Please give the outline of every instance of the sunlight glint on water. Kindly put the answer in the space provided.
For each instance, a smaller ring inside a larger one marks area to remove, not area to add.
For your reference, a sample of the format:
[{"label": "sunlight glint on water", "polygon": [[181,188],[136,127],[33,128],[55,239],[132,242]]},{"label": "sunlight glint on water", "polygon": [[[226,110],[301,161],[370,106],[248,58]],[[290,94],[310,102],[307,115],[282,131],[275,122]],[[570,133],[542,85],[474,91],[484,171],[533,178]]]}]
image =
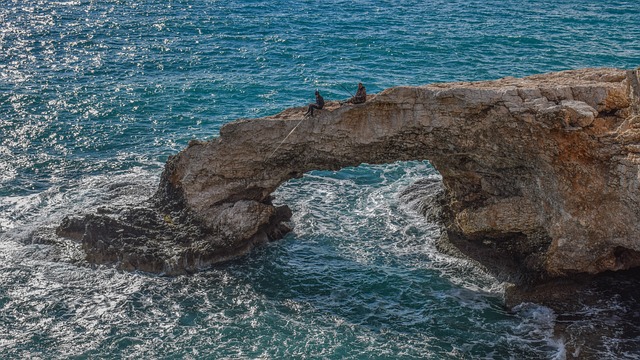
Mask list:
[{"label": "sunlight glint on water", "polygon": [[166,158],[185,147],[189,140],[214,138],[224,123],[239,118],[264,116],[313,101],[313,90],[319,89],[327,99],[344,99],[360,80],[371,94],[394,85],[418,85],[434,82],[490,79],[583,67],[606,66],[630,68],[640,65],[638,1],[515,1],[344,1],[306,2],[110,0],[102,1],[8,0],[0,8],[0,349],[6,358],[267,358],[532,359],[565,357],[562,341],[551,337],[556,315],[545,308],[525,303],[510,313],[501,308],[501,285],[469,264],[437,253],[434,243],[440,232],[399,198],[399,192],[419,178],[438,175],[426,161],[351,168],[336,172],[314,172],[284,185],[276,193],[277,201],[292,206],[294,231],[283,239],[226,265],[188,277],[166,278],[85,265],[77,243],[62,241],[55,247],[38,242],[67,214],[95,211],[98,207],[143,201],[153,193]]}]

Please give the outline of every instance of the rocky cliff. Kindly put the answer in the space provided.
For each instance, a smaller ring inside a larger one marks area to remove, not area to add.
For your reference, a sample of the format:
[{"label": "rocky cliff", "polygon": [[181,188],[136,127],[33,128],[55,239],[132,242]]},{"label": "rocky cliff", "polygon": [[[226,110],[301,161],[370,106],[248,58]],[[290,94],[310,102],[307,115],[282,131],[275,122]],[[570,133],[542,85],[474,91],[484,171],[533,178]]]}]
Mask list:
[{"label": "rocky cliff", "polygon": [[485,82],[433,84],[419,87],[394,87],[386,90],[355,106],[330,103],[314,117],[303,118],[304,108],[293,108],[271,117],[231,122],[222,128],[219,137],[207,142],[192,141],[186,149],[168,160],[156,195],[146,205],[124,209],[106,209],[83,218],[67,218],[57,231],[61,235],[80,239],[90,262],[115,262],[122,268],[174,274],[192,271],[246,252],[257,244],[280,237],[288,230],[289,208],[272,206],[270,194],[282,183],[315,169],[335,170],[364,163],[386,163],[405,160],[429,160],[442,176],[441,194],[429,197],[441,211],[437,212],[446,230],[441,248],[461,252],[492,268],[515,270],[527,279],[626,269],[640,265],[640,121],[638,72],[613,69],[585,69]]}]

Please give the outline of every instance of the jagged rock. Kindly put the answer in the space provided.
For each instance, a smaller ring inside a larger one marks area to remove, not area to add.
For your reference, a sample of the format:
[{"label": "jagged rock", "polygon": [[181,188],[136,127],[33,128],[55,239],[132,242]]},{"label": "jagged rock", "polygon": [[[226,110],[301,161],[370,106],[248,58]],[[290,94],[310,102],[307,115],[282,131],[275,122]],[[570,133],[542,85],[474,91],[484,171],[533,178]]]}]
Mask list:
[{"label": "jagged rock", "polygon": [[[363,163],[385,163],[408,160],[429,160],[442,176],[443,193],[433,200],[443,204],[441,212],[429,210],[430,205],[423,204],[424,211],[443,219],[448,241],[481,263],[499,262],[535,277],[559,276],[579,272],[594,273],[640,266],[640,188],[640,133],[638,103],[640,89],[637,72],[612,69],[585,69],[484,82],[435,84],[418,87],[394,87],[370,97],[365,104],[343,105],[331,102],[313,118],[303,118],[304,108],[293,108],[271,117],[231,122],[222,127],[219,137],[208,142],[194,141],[167,162],[153,206],[161,230],[152,228],[148,236],[135,236],[130,220],[110,214],[101,215],[126,224],[121,226],[104,221],[104,227],[89,227],[83,236],[86,251],[110,254],[92,260],[128,263],[123,267],[172,273],[190,271],[245,252],[253,246],[282,235],[288,229],[281,224],[291,216],[287,209],[275,209],[269,195],[282,183],[312,170],[334,170]],[[117,228],[132,236],[117,236],[118,242],[96,235],[107,227]],[[200,230],[195,238],[171,235],[186,224]],[[150,256],[133,256],[141,246],[158,250]],[[77,223],[68,230],[76,234]],[[169,215],[173,223],[161,219]],[[154,266],[142,265],[149,260]]]}]

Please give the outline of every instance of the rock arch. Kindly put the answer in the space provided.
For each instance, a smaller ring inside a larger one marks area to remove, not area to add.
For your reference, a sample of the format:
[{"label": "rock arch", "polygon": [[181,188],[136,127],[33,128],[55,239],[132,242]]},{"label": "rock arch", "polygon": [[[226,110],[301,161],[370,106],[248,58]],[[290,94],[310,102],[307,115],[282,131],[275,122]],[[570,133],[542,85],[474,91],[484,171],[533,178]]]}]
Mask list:
[{"label": "rock arch", "polygon": [[576,272],[594,273],[640,266],[640,221],[638,101],[638,72],[613,69],[585,69],[486,82],[433,84],[419,87],[394,87],[370,97],[364,105],[343,105],[331,102],[313,118],[303,118],[304,108],[292,108],[271,117],[231,122],[221,129],[219,137],[207,142],[192,141],[187,148],[167,161],[156,196],[145,207],[117,211],[112,214],[87,215],[84,219],[67,218],[58,231],[61,235],[81,238],[90,262],[117,262],[122,268],[169,273],[190,272],[248,251],[251,247],[282,235],[288,230],[284,222],[291,216],[288,208],[271,205],[271,193],[284,182],[312,170],[334,170],[363,163],[377,164],[409,160],[429,160],[442,176],[444,191],[440,199],[443,226],[450,241],[463,252],[475,254],[482,263],[506,261],[536,275],[560,275]]}]

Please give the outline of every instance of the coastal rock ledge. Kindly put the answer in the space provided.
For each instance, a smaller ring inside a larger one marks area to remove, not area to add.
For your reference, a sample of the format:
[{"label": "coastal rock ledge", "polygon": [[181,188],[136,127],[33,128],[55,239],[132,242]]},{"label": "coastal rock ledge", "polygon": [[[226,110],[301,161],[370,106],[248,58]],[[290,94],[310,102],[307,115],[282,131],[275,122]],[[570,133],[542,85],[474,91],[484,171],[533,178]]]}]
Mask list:
[{"label": "coastal rock ledge", "polygon": [[314,170],[335,170],[364,163],[378,164],[412,160],[428,160],[443,177],[439,195],[427,197],[437,205],[444,231],[440,246],[445,251],[458,251],[493,270],[517,272],[516,278],[532,280],[633,268],[640,265],[640,123],[638,70],[583,69],[485,82],[440,83],[417,87],[394,87],[372,96],[362,105],[344,105],[332,101],[312,118],[303,118],[304,107],[288,109],[276,115],[258,119],[232,121],[221,128],[219,137],[207,142],[192,141],[188,147],[167,161],[157,192],[147,203],[127,208],[100,208],[96,214],[65,218],[57,230],[58,235],[81,240],[88,262],[117,264],[118,268],[170,274],[188,273],[243,254],[256,245],[284,236],[291,211],[285,206],[273,206],[271,194],[280,184]]}]

